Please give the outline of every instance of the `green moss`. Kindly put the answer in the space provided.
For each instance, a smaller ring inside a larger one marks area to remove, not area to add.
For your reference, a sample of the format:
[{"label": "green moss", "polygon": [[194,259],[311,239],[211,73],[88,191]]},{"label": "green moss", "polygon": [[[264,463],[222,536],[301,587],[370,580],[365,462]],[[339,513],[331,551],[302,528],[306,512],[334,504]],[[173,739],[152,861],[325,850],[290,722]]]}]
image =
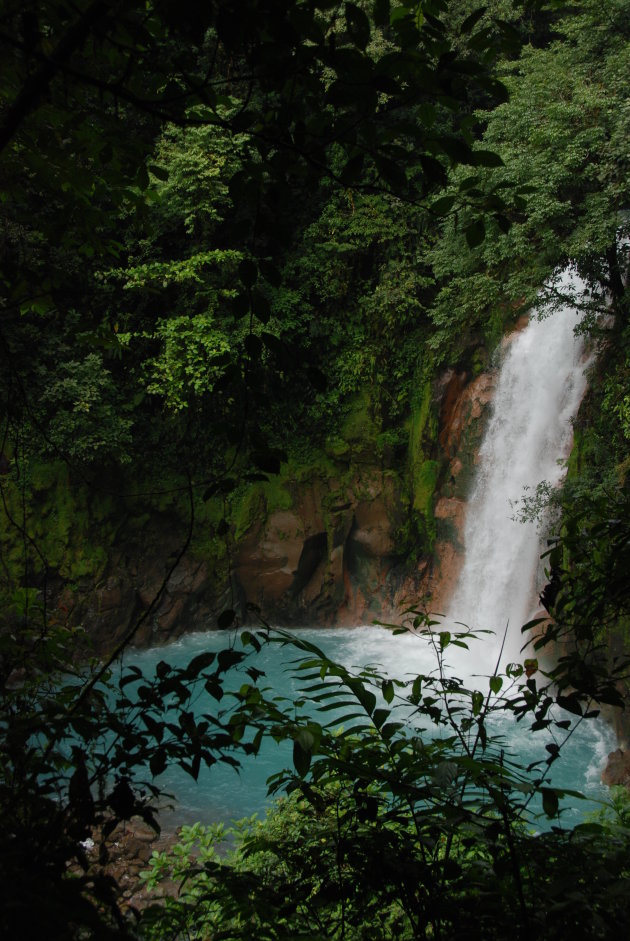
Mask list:
[{"label": "green moss", "polygon": [[45,463],[29,462],[27,470],[27,474],[30,485],[33,491],[45,491],[49,490],[57,485],[60,477],[67,476],[67,469],[64,464],[57,462]]},{"label": "green moss", "polygon": [[413,463],[417,456],[423,452],[423,443],[428,431],[430,437],[433,437],[435,421],[431,413],[431,383],[429,379],[425,379],[419,390],[416,401],[413,406],[410,421],[409,453]]},{"label": "green moss", "polygon": [[[58,572],[63,579],[73,583],[85,577],[97,580],[107,565],[109,547],[113,545],[120,520],[111,496],[97,492],[90,494],[82,481],[74,480],[66,464],[59,462],[41,464],[30,460],[23,469],[23,477],[18,481],[8,480],[4,486],[8,515],[3,512],[0,540],[6,575],[15,583],[23,581],[26,572],[28,578],[37,578],[45,568]],[[27,508],[26,519],[23,515],[23,500]]]},{"label": "green moss", "polygon": [[422,516],[424,521],[424,533],[428,538],[431,547],[435,538],[435,521],[433,513],[434,496],[438,479],[439,463],[434,460],[425,460],[415,471],[413,483],[414,487],[413,500],[413,509]]},{"label": "green moss", "polygon": [[327,454],[334,459],[338,459],[348,457],[351,453],[351,448],[347,441],[337,435],[332,435],[327,440],[325,445]]},{"label": "green moss", "polygon": [[107,553],[103,545],[94,546],[93,544],[90,548],[89,556],[86,554],[74,560],[70,560],[70,564],[67,572],[62,570],[60,574],[64,575],[73,581],[85,577],[92,578],[102,571],[106,566],[108,559]]},{"label": "green moss", "polygon": [[[334,440],[345,442],[346,448],[343,452],[344,458],[351,461],[354,457],[364,456],[366,452],[375,455],[378,451],[377,439],[381,431],[381,424],[374,415],[372,402],[369,388],[366,388],[351,400],[348,412],[340,427],[338,434],[332,436]],[[336,449],[336,454],[327,447],[327,451],[335,456],[343,456],[339,444]]]},{"label": "green moss", "polygon": [[201,501],[196,509],[196,522],[191,545],[191,551],[195,557],[211,563],[211,569],[218,575],[217,567],[228,557],[228,546],[224,537],[218,535],[218,527],[225,514],[223,499],[218,495],[206,501]]},{"label": "green moss", "polygon": [[472,374],[475,378],[488,369],[489,357],[488,350],[482,346],[477,346],[474,351],[471,358],[471,368]]},{"label": "green moss", "polygon": [[341,424],[340,435],[343,440],[349,443],[355,441],[364,441],[366,436],[372,431],[374,423],[370,415],[370,398],[368,389],[364,389],[361,393],[354,397],[351,403],[349,413]]},{"label": "green moss", "polygon": [[596,431],[593,427],[575,428],[572,449],[567,464],[567,480],[576,480],[585,470],[599,465],[598,455],[601,445]]},{"label": "green moss", "polygon": [[241,540],[251,528],[256,521],[263,520],[266,516],[266,506],[261,485],[255,484],[248,488],[240,500],[238,496],[233,503],[232,516],[234,527],[234,536],[237,542]]},{"label": "green moss", "polygon": [[308,459],[288,463],[285,478],[287,485],[307,483],[317,478],[324,480],[337,476],[340,472],[340,467],[326,451],[311,451]]},{"label": "green moss", "polygon": [[283,465],[284,471],[277,475],[271,476],[268,481],[261,484],[268,514],[277,510],[287,510],[291,508],[293,504],[293,500],[289,488],[291,479],[290,474],[290,465]]},{"label": "green moss", "polygon": [[491,351],[501,342],[505,332],[505,325],[506,317],[500,306],[493,305],[488,310],[483,323],[483,331],[486,348]]},{"label": "green moss", "polygon": [[432,403],[432,387],[431,376],[426,376],[419,387],[417,398],[411,413],[409,437],[409,478],[410,504],[416,532],[414,540],[413,528],[408,537],[416,543],[415,548],[422,553],[431,551],[435,536],[435,520],[433,514],[433,501],[439,473],[440,464],[429,455],[435,453],[437,442],[437,418]]},{"label": "green moss", "polygon": [[630,473],[630,457],[627,457],[620,463],[615,466],[615,473],[619,487],[625,487]]}]

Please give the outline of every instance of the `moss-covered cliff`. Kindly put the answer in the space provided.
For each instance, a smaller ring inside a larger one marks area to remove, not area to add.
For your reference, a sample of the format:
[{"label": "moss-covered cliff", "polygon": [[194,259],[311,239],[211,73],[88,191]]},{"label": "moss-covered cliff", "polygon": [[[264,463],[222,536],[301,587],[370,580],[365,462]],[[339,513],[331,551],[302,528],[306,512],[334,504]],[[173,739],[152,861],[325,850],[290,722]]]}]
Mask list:
[{"label": "moss-covered cliff", "polygon": [[[203,499],[202,487],[193,486],[191,544],[168,581],[159,603],[135,638],[135,643],[163,643],[186,631],[215,628],[222,610],[234,610],[241,623],[256,619],[255,608],[265,620],[280,624],[358,624],[381,618],[396,619],[405,601],[427,598],[445,582],[451,569],[445,561],[459,537],[443,509],[451,499],[461,507],[480,435],[483,410],[491,395],[492,375],[449,371],[436,376],[427,369],[418,381],[409,412],[397,437],[407,438],[407,446],[393,448],[375,415],[368,388],[353,400],[338,428],[330,433],[321,448],[309,447],[287,456],[276,473],[265,480],[242,483],[228,493]],[[4,610],[8,617],[21,588],[29,587],[32,602],[46,598],[50,615],[85,628],[97,650],[105,650],[123,638],[162,587],[162,583],[188,535],[191,507],[185,485],[175,477],[157,480],[128,473],[115,482],[104,478],[89,482],[62,463],[32,462],[22,469],[13,461],[3,479],[2,551],[5,571]]]}]

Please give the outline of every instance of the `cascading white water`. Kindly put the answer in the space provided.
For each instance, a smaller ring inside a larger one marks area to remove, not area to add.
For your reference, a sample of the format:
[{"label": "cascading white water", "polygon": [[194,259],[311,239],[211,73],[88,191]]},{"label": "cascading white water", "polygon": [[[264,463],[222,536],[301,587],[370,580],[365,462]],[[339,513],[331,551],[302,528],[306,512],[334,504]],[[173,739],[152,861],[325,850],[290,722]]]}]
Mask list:
[{"label": "cascading white water", "polygon": [[[468,505],[464,534],[464,559],[461,573],[447,612],[447,622],[459,621],[474,629],[494,630],[495,639],[470,646],[474,672],[489,673],[495,667],[506,625],[508,629],[502,664],[518,659],[523,642],[520,628],[538,609],[537,596],[541,586],[535,584],[541,545],[536,523],[515,521],[512,503],[523,497],[525,488],[535,489],[542,480],[555,487],[564,475],[563,460],[568,454],[572,438],[572,420],[576,413],[586,385],[583,343],[573,332],[580,316],[574,308],[565,307],[541,320],[532,318],[525,329],[505,339],[492,413],[479,453],[475,484]],[[565,271],[560,287],[578,294],[586,289],[574,271]]]}]

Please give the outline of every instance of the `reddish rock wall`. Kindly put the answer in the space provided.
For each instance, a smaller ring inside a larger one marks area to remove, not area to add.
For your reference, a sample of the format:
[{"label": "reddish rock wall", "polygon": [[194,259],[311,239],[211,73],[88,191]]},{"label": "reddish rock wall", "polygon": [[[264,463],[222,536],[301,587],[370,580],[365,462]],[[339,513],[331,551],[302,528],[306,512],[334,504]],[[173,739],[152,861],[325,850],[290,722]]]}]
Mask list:
[{"label": "reddish rock wall", "polygon": [[177,638],[188,631],[215,628],[218,614],[229,605],[229,591],[224,581],[221,588],[210,563],[186,552],[166,582],[167,577],[186,540],[186,530],[177,514],[165,512],[153,515],[141,525],[136,518],[120,529],[102,577],[96,582],[86,578],[71,584],[61,584],[55,579],[49,585],[50,614],[57,619],[85,628],[92,650],[98,654],[108,652],[130,633],[150,607],[151,611],[134,634],[134,643],[140,646],[161,645]]},{"label": "reddish rock wall", "polygon": [[407,495],[401,492],[402,478],[366,466],[344,485],[334,478],[318,478],[295,489],[292,509],[272,512],[266,519],[255,519],[239,545],[233,571],[242,601],[258,605],[270,621],[293,624],[358,624],[380,619],[397,622],[405,605],[427,602],[432,612],[442,609],[458,574],[465,513],[465,498],[482,433],[484,412],[493,395],[495,374],[486,372],[473,379],[468,373],[449,370],[435,389],[434,406],[439,412],[440,488],[434,508],[438,531],[433,560],[423,556],[412,564],[401,562],[396,533],[405,516]]},{"label": "reddish rock wall", "polygon": [[337,479],[318,478],[296,490],[294,509],[272,512],[266,519],[254,521],[239,544],[233,574],[243,602],[258,605],[268,619],[291,624],[352,624],[369,622],[380,616],[383,598],[388,594],[388,576],[396,560],[395,532],[402,515],[401,496],[392,477],[380,470],[369,469],[357,474],[343,486]]},{"label": "reddish rock wall", "polygon": [[[431,409],[439,418],[439,453],[429,452],[422,457],[438,466],[438,488],[434,506],[436,537],[433,559],[422,546],[412,562],[401,538],[414,510],[410,484],[403,472],[377,465],[376,455],[357,452],[336,470],[333,461],[325,471],[302,472],[299,480],[286,479],[273,485],[282,490],[282,507],[269,505],[263,487],[251,510],[251,521],[233,526],[222,561],[209,559],[199,550],[185,554],[163,588],[163,583],[186,538],[185,524],[173,510],[124,521],[116,534],[112,551],[100,580],[53,586],[50,594],[60,616],[85,626],[98,653],[111,648],[125,637],[151,605],[151,610],[134,636],[135,644],[160,645],[190,631],[216,628],[218,615],[225,609],[234,609],[242,623],[255,619],[250,606],[257,606],[269,623],[281,625],[315,624],[354,625],[378,620],[399,621],[405,606],[426,603],[431,611],[441,611],[457,576],[467,488],[481,435],[483,411],[493,395],[494,377],[485,373],[472,380],[467,373],[450,370],[435,387]],[[198,522],[198,528],[212,529],[212,523]],[[435,440],[424,442],[423,448],[435,448]]]}]

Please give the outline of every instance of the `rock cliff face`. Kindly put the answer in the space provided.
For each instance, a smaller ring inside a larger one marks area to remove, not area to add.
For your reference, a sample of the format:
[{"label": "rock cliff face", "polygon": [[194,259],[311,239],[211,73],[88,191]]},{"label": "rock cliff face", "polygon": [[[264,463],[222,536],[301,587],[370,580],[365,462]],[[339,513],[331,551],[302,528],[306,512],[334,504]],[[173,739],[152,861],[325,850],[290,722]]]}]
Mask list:
[{"label": "rock cliff face", "polygon": [[602,783],[610,787],[615,786],[623,786],[630,789],[630,753],[619,748],[608,754],[607,763],[601,775]]},{"label": "rock cliff face", "polygon": [[[413,489],[427,486],[423,475],[417,484],[411,471],[402,474],[369,465],[364,459],[340,480],[335,474],[305,481],[298,487],[286,482],[290,506],[256,516],[238,545],[233,572],[242,609],[247,603],[257,605],[273,623],[351,625],[382,619],[398,622],[404,605],[430,598],[433,611],[444,601],[456,577],[467,486],[482,432],[484,412],[494,389],[494,374],[484,373],[474,379],[465,372],[448,371],[430,391],[429,407],[423,412],[426,427],[431,413],[439,438],[437,442],[426,433],[418,435],[416,445],[423,453],[409,455],[409,467],[431,468],[433,490],[419,499]],[[401,545],[402,535],[419,506],[427,507],[432,519],[423,522],[425,532],[435,528],[435,540],[422,542],[422,527],[416,522],[420,551],[408,559],[408,546]]]},{"label": "rock cliff face", "polygon": [[211,563],[187,552],[167,579],[168,574],[185,541],[186,532],[180,516],[171,512],[161,512],[149,517],[131,517],[122,522],[116,533],[110,556],[97,578],[85,577],[75,581],[61,581],[55,577],[48,590],[53,614],[85,629],[95,653],[102,653],[112,648],[125,637],[151,605],[151,611],[133,637],[138,646],[160,645],[175,639],[188,631],[215,628],[217,615],[229,604],[227,588],[216,578]]},{"label": "rock cliff face", "polygon": [[352,624],[370,621],[382,614],[381,600],[391,594],[391,577],[396,561],[396,529],[400,524],[403,511],[401,497],[393,477],[380,470],[368,469],[355,473],[344,485],[333,479],[316,479],[302,486],[295,494],[292,509],[274,511],[262,519],[254,520],[237,549],[234,572],[241,599],[259,606],[267,618],[290,624]]},{"label": "rock cliff face", "polygon": [[[142,506],[123,509],[108,518],[110,550],[78,578],[63,562],[48,582],[49,601],[57,616],[84,626],[97,654],[117,644],[152,605],[133,640],[138,645],[160,645],[190,631],[213,629],[222,610],[235,609],[241,623],[254,620],[256,607],[268,623],[291,626],[300,624],[345,625],[399,620],[404,605],[430,600],[430,609],[439,612],[456,578],[466,492],[482,430],[484,410],[492,396],[493,376],[489,372],[476,376],[450,370],[426,388],[411,427],[408,458],[396,465],[367,445],[374,430],[355,423],[353,443],[341,453],[296,469],[289,468],[278,478],[253,486],[233,504],[227,541],[217,538],[219,516],[199,515],[191,548],[163,584],[187,534],[182,514],[172,506],[156,511]],[[89,556],[90,522],[86,522],[72,548],[77,559],[81,542]]]}]

